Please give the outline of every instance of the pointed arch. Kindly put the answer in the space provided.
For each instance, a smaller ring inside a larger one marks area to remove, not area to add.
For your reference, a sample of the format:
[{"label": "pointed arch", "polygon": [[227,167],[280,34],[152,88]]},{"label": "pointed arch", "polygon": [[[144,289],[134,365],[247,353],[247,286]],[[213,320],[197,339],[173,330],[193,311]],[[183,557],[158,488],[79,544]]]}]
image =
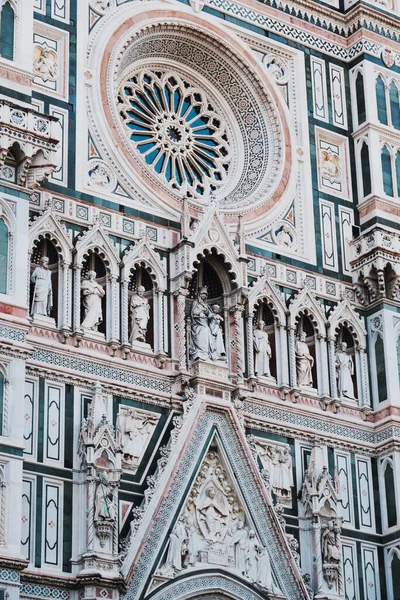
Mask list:
[{"label": "pointed arch", "polygon": [[344,298],[331,312],[329,315],[328,320],[332,335],[339,330],[340,325],[343,325],[348,328],[353,335],[357,346],[364,349],[366,348],[366,330],[361,318],[354,309],[347,298]]},{"label": "pointed arch", "polygon": [[162,264],[159,256],[147,239],[143,239],[133,246],[131,246],[126,250],[122,259],[123,271],[123,277],[128,277],[131,270],[138,266],[143,266],[149,273],[158,290],[162,290],[165,291],[167,287],[167,274]]},{"label": "pointed arch", "polygon": [[98,222],[83,233],[79,237],[75,247],[76,256],[75,259],[77,265],[81,266],[88,255],[90,251],[97,252],[104,263],[111,276],[118,277],[119,273],[119,258],[110,238]]},{"label": "pointed arch", "polygon": [[[15,248],[14,243],[17,223],[16,218],[8,202],[4,200],[0,196],[0,221],[3,221],[2,233],[0,241],[0,250],[2,259],[1,270],[3,274],[4,280],[0,282],[1,288],[0,293],[9,294],[13,294],[15,289],[15,275],[14,271],[15,255]],[[5,268],[3,272],[3,267]]]},{"label": "pointed arch", "polygon": [[35,242],[43,239],[46,237],[54,244],[62,260],[71,262],[73,247],[67,233],[66,229],[55,214],[51,208],[49,208],[41,215],[35,218],[29,228],[29,246],[31,250]]},{"label": "pointed arch", "polygon": [[277,286],[271,283],[267,274],[265,273],[258,278],[250,287],[248,297],[249,308],[250,313],[259,301],[265,301],[271,310],[278,325],[286,325],[286,316],[287,310],[282,296]]},{"label": "pointed arch", "polygon": [[311,321],[317,333],[321,335],[325,336],[325,326],[327,321],[323,307],[313,294],[307,289],[307,288],[303,288],[290,302],[289,311],[290,311],[289,318],[289,325],[294,329],[295,329],[301,314],[306,315]]}]

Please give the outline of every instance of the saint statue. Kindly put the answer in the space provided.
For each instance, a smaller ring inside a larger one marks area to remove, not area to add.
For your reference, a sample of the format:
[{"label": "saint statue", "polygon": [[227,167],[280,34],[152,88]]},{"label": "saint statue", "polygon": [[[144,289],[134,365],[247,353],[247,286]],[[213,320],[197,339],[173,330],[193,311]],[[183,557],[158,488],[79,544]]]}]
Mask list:
[{"label": "saint statue", "polygon": [[193,301],[190,314],[191,320],[191,343],[189,352],[192,360],[199,359],[204,360],[208,360],[210,356],[211,345],[210,340],[211,333],[209,325],[209,319],[211,315],[211,310],[206,301],[208,296],[206,287],[201,287],[198,292],[197,299]]},{"label": "saint statue", "polygon": [[131,343],[136,341],[145,342],[146,340],[147,327],[149,319],[150,308],[148,300],[144,296],[145,289],[143,286],[139,286],[136,293],[132,295],[130,303],[131,313],[131,330],[130,341]]},{"label": "saint statue", "polygon": [[210,358],[213,360],[217,360],[223,358],[225,355],[225,348],[223,338],[222,329],[223,317],[220,316],[220,307],[218,304],[214,304],[211,308],[213,309],[209,318],[210,338]]},{"label": "saint statue", "polygon": [[272,578],[272,574],[270,560],[268,551],[265,547],[260,547],[258,554],[258,563],[257,582],[262,588],[275,593]]},{"label": "saint statue", "polygon": [[300,386],[306,386],[313,387],[312,369],[314,362],[314,360],[310,353],[308,346],[305,341],[306,337],[305,332],[301,332],[299,337],[296,342],[295,352],[296,362],[297,384]]},{"label": "saint statue", "polygon": [[235,549],[235,567],[238,572],[245,575],[246,569],[247,546],[248,538],[248,531],[242,519],[239,519],[237,525],[236,530],[231,532],[231,539]]},{"label": "saint statue", "polygon": [[81,285],[82,299],[85,312],[85,317],[81,327],[88,330],[96,331],[103,320],[102,309],[102,298],[104,297],[105,293],[104,289],[95,281],[96,275],[95,271],[92,270],[88,272],[88,279],[82,281]]},{"label": "saint statue", "polygon": [[270,376],[270,368],[269,364],[272,353],[267,333],[264,329],[265,325],[264,321],[260,320],[256,328],[253,333],[254,355],[254,366],[255,374],[259,376]]},{"label": "saint statue", "polygon": [[339,396],[351,399],[355,398],[353,381],[352,376],[354,373],[354,364],[351,356],[346,352],[347,344],[343,341],[340,346],[341,350],[338,350],[335,356],[335,363],[337,375]]},{"label": "saint statue", "polygon": [[258,558],[260,546],[255,533],[253,530],[250,530],[247,545],[246,568],[246,575],[252,583],[256,582],[258,578]]},{"label": "saint statue", "polygon": [[49,269],[49,259],[46,255],[40,258],[40,265],[35,268],[31,277],[31,281],[34,285],[31,313],[32,316],[39,315],[49,316],[51,310],[53,306],[51,272]]},{"label": "saint statue", "polygon": [[330,521],[327,528],[325,530],[322,535],[322,554],[324,563],[336,564],[340,562],[341,557],[340,555],[340,551],[338,547],[337,538],[336,532],[332,521]]},{"label": "saint statue", "polygon": [[290,452],[288,448],[284,446],[284,448],[277,450],[274,468],[274,477],[272,483],[272,487],[278,489],[284,495],[289,495],[291,491],[291,488],[294,484],[293,480],[292,463]]},{"label": "saint statue", "polygon": [[95,522],[102,521],[114,521],[115,519],[114,497],[113,490],[110,484],[106,473],[101,473],[99,477],[95,497],[95,509],[94,520]]},{"label": "saint statue", "polygon": [[169,540],[169,543],[166,560],[164,565],[163,570],[173,572],[182,570],[182,548],[186,537],[186,533],[185,528],[183,523],[180,519],[172,529]]}]

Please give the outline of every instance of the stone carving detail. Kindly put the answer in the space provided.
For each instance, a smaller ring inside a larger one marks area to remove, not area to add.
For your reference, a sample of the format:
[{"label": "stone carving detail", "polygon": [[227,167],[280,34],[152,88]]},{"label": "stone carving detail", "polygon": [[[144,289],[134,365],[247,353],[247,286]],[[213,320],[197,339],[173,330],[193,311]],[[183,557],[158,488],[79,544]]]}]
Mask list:
[{"label": "stone carving detail", "polygon": [[105,291],[100,284],[95,281],[96,275],[95,271],[92,270],[88,272],[88,279],[82,281],[81,285],[82,301],[85,312],[85,316],[81,327],[88,330],[97,331],[99,325],[103,322],[102,305],[102,299],[105,295]]},{"label": "stone carving detail", "polygon": [[123,457],[122,462],[123,469],[136,470],[145,451],[159,419],[159,414],[148,412],[121,406],[118,418],[118,423],[117,428],[120,432]]},{"label": "stone carving detail", "polygon": [[34,52],[33,71],[38,75],[45,81],[55,81],[58,76],[58,66],[57,55],[55,51],[43,46],[36,45],[34,48]]},{"label": "stone carving detail", "polygon": [[146,340],[147,327],[150,313],[150,308],[148,300],[144,296],[145,289],[143,286],[139,286],[137,292],[132,295],[130,303],[131,313],[131,329],[130,342],[145,342]]},{"label": "stone carving detail", "polygon": [[292,248],[296,245],[297,239],[295,229],[289,223],[285,222],[279,222],[276,227],[273,231],[273,237],[277,245],[284,246],[288,248]]},{"label": "stone carving detail", "polygon": [[314,362],[314,360],[310,353],[308,346],[305,341],[306,337],[305,332],[301,332],[296,341],[295,353],[296,359],[296,366],[297,382],[298,386],[303,386],[312,387],[313,385],[312,369]]},{"label": "stone carving detail", "polygon": [[207,303],[207,287],[201,287],[198,292],[197,299],[193,301],[190,314],[191,320],[191,341],[189,350],[190,358],[193,360],[199,359],[216,361],[225,359],[225,349],[221,326],[223,319],[219,314],[220,309],[219,305],[213,305],[212,310]]},{"label": "stone carving detail", "polygon": [[260,320],[257,326],[254,330],[253,336],[254,348],[254,370],[256,375],[270,377],[270,361],[272,353],[267,333],[264,329],[265,325],[264,321]]},{"label": "stone carving detail", "polygon": [[352,357],[346,353],[347,345],[344,341],[340,345],[340,349],[337,350],[335,357],[335,362],[338,385],[338,389],[339,397],[353,399],[355,398],[354,387],[352,376],[354,373],[354,365]]},{"label": "stone carving detail", "polygon": [[339,154],[333,151],[329,146],[328,148],[320,150],[320,155],[321,173],[322,177],[326,178],[330,183],[341,182],[342,177],[340,161],[340,158]]},{"label": "stone carving detail", "polygon": [[262,60],[266,67],[271,78],[279,85],[284,85],[288,83],[289,77],[289,69],[287,64],[285,60],[281,57],[277,55],[273,54],[269,54],[264,56]]},{"label": "stone carving detail", "polygon": [[34,287],[33,290],[33,295],[31,311],[32,316],[38,315],[49,316],[53,303],[51,273],[49,269],[49,259],[46,255],[40,258],[40,264],[34,270],[31,276],[31,281]]},{"label": "stone carving detail", "polygon": [[111,191],[115,187],[116,181],[114,176],[111,172],[109,167],[101,161],[96,160],[94,161],[90,161],[89,165],[88,178],[88,184],[89,186],[101,189],[105,191]]},{"label": "stone carving detail", "polygon": [[222,468],[217,451],[209,451],[205,459],[182,513],[171,532],[166,553],[158,572],[159,576],[171,578],[183,570],[210,565],[229,568],[246,578],[257,587],[272,593],[280,593],[274,583],[268,550],[262,546],[246,517],[245,512],[223,467]]},{"label": "stone carving detail", "polygon": [[293,477],[292,460],[289,446],[285,444],[275,444],[268,441],[264,441],[251,435],[248,440],[254,456],[258,456],[262,464],[264,476],[268,481],[268,484],[276,496],[277,503],[291,507],[292,503],[292,488],[294,484]]}]

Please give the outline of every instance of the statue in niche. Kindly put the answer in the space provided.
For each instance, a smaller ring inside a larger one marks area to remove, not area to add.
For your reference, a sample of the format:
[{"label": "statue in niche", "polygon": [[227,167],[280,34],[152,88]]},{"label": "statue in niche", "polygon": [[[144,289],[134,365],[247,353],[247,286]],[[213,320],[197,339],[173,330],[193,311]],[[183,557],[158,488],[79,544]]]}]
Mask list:
[{"label": "statue in niche", "polygon": [[264,329],[265,325],[264,321],[260,320],[253,333],[254,357],[254,366],[255,374],[259,376],[270,376],[270,361],[272,353],[267,333]]},{"label": "statue in niche", "polygon": [[115,519],[114,495],[112,487],[108,480],[108,477],[106,472],[99,474],[95,497],[95,509],[94,520],[95,522],[104,521],[114,521]]},{"label": "statue in niche", "polygon": [[334,525],[331,520],[322,534],[322,538],[321,542],[322,550],[323,562],[330,564],[338,564],[341,559],[340,551],[338,546],[337,535]]},{"label": "statue in niche", "polygon": [[307,335],[302,331],[296,341],[295,351],[296,361],[297,385],[302,386],[313,387],[312,368],[314,364],[314,360],[310,353],[308,346],[305,341]]},{"label": "statue in niche", "polygon": [[40,258],[40,264],[35,268],[31,276],[31,282],[33,283],[34,287],[31,311],[32,316],[38,315],[49,316],[53,305],[52,285],[51,276],[51,272],[49,269],[49,259],[46,255]]},{"label": "statue in niche", "polygon": [[216,360],[220,359],[225,356],[225,348],[223,339],[222,328],[223,318],[220,314],[220,307],[217,303],[211,306],[212,310],[209,320],[210,336],[210,357],[212,360]]},{"label": "statue in niche", "polygon": [[207,288],[201,287],[198,292],[197,299],[193,301],[190,314],[191,320],[191,343],[189,351],[192,360],[198,359],[207,360],[212,357],[210,356],[211,344],[210,339],[211,333],[209,325],[209,319],[211,316],[211,310],[206,301],[208,297]]},{"label": "statue in niche", "polygon": [[83,280],[81,284],[82,301],[85,312],[85,316],[81,327],[88,330],[96,331],[103,320],[102,307],[102,299],[105,295],[105,291],[100,284],[95,281],[96,273],[93,269],[88,272],[88,279]]},{"label": "statue in niche", "polygon": [[130,465],[137,466],[143,454],[147,442],[158,420],[152,416],[142,415],[131,409],[125,418],[123,434],[123,450],[124,460]]},{"label": "statue in niche", "polygon": [[347,345],[344,341],[340,345],[340,350],[338,350],[335,356],[335,362],[338,385],[338,392],[340,397],[352,399],[355,398],[353,381],[352,376],[354,373],[354,364],[351,356],[346,351]]},{"label": "statue in niche", "polygon": [[131,330],[130,341],[131,343],[136,341],[141,342],[145,342],[146,340],[147,327],[149,319],[150,309],[149,302],[144,296],[145,289],[143,286],[139,286],[136,293],[132,295],[130,303],[131,313]]}]

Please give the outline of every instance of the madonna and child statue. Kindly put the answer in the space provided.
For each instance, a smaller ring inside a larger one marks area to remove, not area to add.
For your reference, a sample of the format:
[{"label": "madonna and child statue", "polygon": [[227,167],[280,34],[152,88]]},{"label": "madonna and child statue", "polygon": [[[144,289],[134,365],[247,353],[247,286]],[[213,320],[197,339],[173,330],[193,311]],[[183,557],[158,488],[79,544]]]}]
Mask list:
[{"label": "madonna and child statue", "polygon": [[213,361],[226,360],[226,354],[222,330],[223,318],[220,314],[220,307],[217,303],[211,306],[207,303],[208,293],[206,287],[201,287],[198,291],[197,297],[193,302],[191,307],[190,316],[191,321],[189,355],[192,361],[199,359],[206,361]]}]

